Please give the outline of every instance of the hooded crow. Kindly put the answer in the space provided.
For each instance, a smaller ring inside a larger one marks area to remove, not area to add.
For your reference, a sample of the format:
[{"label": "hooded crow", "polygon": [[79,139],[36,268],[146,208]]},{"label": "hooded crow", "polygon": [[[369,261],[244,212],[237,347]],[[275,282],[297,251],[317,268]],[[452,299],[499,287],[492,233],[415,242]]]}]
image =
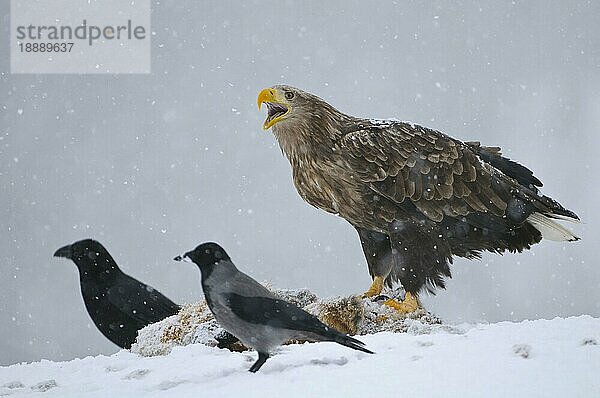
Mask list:
[{"label": "hooded crow", "polygon": [[223,328],[235,336],[245,345],[258,351],[258,359],[248,371],[253,372],[258,371],[276,347],[289,340],[329,341],[338,343],[353,349],[373,354],[373,352],[365,348],[362,342],[339,332],[323,323],[319,319],[293,304],[278,297],[249,276],[239,271],[223,248],[215,243],[210,242],[201,244],[193,250],[175,258],[176,261],[191,261],[199,267],[201,272],[201,282],[207,303],[215,318]]},{"label": "hooded crow", "polygon": [[160,321],[167,317],[178,313],[181,308],[158,291],[122,272],[107,250],[97,241],[90,239],[85,239],[60,248],[54,253],[54,257],[63,257],[72,260],[79,270],[81,291],[87,311],[95,324],[102,334],[115,344],[122,348],[129,349],[136,339],[138,331],[149,324]]}]

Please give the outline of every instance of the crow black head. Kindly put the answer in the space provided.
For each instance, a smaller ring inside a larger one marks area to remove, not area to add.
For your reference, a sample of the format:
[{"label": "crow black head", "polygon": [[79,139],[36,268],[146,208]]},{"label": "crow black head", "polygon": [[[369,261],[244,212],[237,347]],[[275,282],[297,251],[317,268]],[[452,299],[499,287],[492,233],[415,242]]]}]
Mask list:
[{"label": "crow black head", "polygon": [[215,242],[207,242],[198,246],[193,250],[174,258],[177,261],[184,261],[188,259],[200,267],[201,270],[209,268],[224,260],[230,260],[230,258],[223,248]]},{"label": "crow black head", "polygon": [[54,257],[62,257],[70,259],[75,263],[81,272],[85,273],[100,274],[100,273],[109,274],[114,270],[118,270],[118,266],[105,248],[97,241],[90,239],[85,239],[60,248],[54,253]]}]

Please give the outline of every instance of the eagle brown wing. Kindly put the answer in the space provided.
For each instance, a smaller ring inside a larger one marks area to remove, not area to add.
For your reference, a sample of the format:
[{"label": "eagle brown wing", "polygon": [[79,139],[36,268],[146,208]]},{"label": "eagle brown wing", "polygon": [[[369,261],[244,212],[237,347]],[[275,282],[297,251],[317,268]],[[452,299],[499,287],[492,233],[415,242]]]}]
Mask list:
[{"label": "eagle brown wing", "polygon": [[[443,133],[416,125],[400,122],[362,124],[360,130],[350,132],[341,139],[341,147],[353,172],[375,192],[399,204],[409,198],[421,213],[433,221],[441,221],[445,215],[454,217],[467,215],[474,212],[489,213],[499,217],[503,217],[515,190],[527,188],[521,186],[516,179],[506,176],[495,167],[481,160],[480,156],[469,145],[453,139]],[[489,156],[501,158],[499,154],[485,147],[476,147],[489,152]]]},{"label": "eagle brown wing", "polygon": [[530,189],[535,192],[538,192],[537,187],[542,187],[543,185],[541,181],[533,175],[533,172],[527,168],[503,156],[499,147],[491,147],[481,146],[479,142],[465,142],[465,144],[485,162],[490,164],[517,181],[522,185]]}]

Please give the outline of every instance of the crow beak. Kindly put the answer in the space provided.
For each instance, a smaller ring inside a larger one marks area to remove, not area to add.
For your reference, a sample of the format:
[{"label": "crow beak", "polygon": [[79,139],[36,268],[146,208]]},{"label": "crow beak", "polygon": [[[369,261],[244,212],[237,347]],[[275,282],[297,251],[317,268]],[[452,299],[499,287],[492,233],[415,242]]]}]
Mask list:
[{"label": "crow beak", "polygon": [[176,261],[182,262],[180,261],[187,262],[191,262],[191,259],[185,254],[183,255],[179,255],[174,258],[175,262]]},{"label": "crow beak", "polygon": [[65,246],[60,248],[55,252],[53,256],[56,257],[65,257],[63,258],[71,259],[72,257],[72,252],[71,245],[67,245]]}]

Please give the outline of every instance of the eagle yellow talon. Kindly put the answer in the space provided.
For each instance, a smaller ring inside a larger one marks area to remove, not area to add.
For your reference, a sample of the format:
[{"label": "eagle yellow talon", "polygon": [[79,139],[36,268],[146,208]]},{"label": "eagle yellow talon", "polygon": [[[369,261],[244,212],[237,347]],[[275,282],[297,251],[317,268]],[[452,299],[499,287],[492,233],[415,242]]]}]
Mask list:
[{"label": "eagle yellow talon", "polygon": [[401,302],[391,299],[386,300],[383,304],[392,308],[402,313],[410,313],[416,311],[419,307],[418,301],[415,296],[413,296],[410,292],[406,292],[404,300]]},{"label": "eagle yellow talon", "polygon": [[382,276],[375,276],[375,277],[368,291],[363,294],[363,298],[367,298],[374,297],[379,295],[383,289],[384,279]]}]

